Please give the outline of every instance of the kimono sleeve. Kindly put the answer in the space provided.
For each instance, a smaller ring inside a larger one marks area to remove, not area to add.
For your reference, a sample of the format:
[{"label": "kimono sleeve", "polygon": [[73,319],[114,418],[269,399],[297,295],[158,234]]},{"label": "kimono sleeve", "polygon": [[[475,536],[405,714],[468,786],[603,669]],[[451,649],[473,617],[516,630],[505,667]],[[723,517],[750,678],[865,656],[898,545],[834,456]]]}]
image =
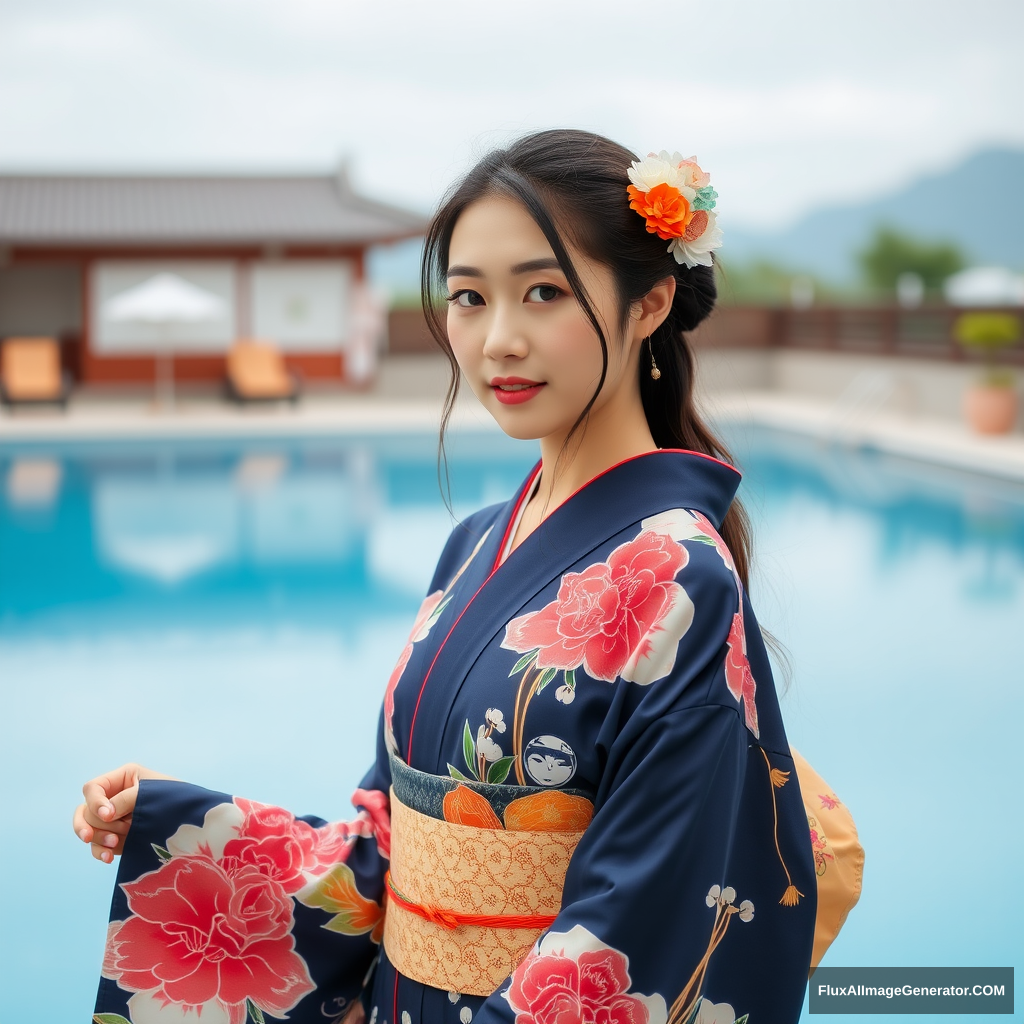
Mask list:
[{"label": "kimono sleeve", "polygon": [[[746,652],[760,645],[760,634],[741,589],[717,571],[707,587],[692,586],[697,613],[689,634],[679,644],[672,673],[642,687],[619,680],[633,709],[616,727],[594,815],[570,861],[560,914],[509,979],[474,1015],[475,1024],[569,1020],[609,1020],[650,1024],[734,1024],[785,1024],[799,1020],[808,971],[815,913],[814,874],[798,786],[785,744],[766,750],[749,725],[755,685]],[[761,676],[757,694],[763,726],[777,719],[777,704],[763,647],[753,661]],[[751,684],[736,697],[736,669],[740,655]],[[738,638],[734,623],[746,611],[746,636]]]},{"label": "kimono sleeve", "polygon": [[148,780],[141,782],[135,812],[118,869],[95,1017],[105,1024],[162,1024],[179,1021],[194,1024],[235,1024],[285,1016],[295,1023],[341,1019],[357,1000],[376,954],[383,927],[382,892],[387,850],[387,811],[382,792],[360,788],[352,799],[362,808],[352,821],[333,823],[180,782]]}]

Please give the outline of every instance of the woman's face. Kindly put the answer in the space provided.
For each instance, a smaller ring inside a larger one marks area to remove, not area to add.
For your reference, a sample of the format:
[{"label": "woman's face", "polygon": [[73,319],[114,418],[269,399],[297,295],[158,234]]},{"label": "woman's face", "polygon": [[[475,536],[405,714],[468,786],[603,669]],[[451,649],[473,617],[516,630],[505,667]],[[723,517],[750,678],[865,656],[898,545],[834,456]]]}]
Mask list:
[{"label": "woman's face", "polygon": [[[488,197],[471,204],[460,216],[453,231],[449,252],[447,329],[453,352],[470,387],[506,433],[521,439],[567,436],[596,389],[602,369],[602,351],[593,326],[575,299],[542,231],[521,205],[504,197]],[[609,348],[607,378],[590,416],[593,420],[622,387],[636,386],[635,345],[620,342],[618,301],[611,269],[568,249],[603,329]]]}]

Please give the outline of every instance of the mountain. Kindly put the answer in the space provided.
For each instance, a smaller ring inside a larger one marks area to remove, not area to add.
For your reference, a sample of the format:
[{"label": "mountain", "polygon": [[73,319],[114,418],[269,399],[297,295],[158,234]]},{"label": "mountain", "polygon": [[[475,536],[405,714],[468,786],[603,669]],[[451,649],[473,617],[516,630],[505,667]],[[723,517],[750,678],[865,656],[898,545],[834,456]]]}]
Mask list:
[{"label": "mountain", "polygon": [[1024,270],[1024,149],[995,148],[979,151],[951,170],[923,177],[900,190],[867,203],[829,207],[812,212],[788,228],[761,233],[726,226],[722,258],[723,266],[762,258],[836,282],[849,282],[859,276],[855,253],[866,245],[876,225],[887,224],[922,240],[951,240],[960,246],[972,265],[994,264]]}]

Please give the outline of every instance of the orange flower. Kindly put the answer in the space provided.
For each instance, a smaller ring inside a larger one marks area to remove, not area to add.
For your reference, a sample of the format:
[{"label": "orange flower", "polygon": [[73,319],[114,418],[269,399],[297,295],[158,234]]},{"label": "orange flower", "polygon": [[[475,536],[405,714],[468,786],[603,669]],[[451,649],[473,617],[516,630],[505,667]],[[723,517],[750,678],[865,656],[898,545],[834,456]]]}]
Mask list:
[{"label": "orange flower", "polygon": [[453,823],[481,828],[504,829],[503,825],[485,797],[465,786],[460,785],[446,794],[443,800],[443,812],[445,820]]},{"label": "orange flower", "polygon": [[688,201],[675,186],[663,183],[654,186],[647,192],[643,192],[634,185],[627,186],[627,192],[630,197],[630,207],[646,219],[648,233],[655,233],[664,240],[682,237],[694,216]]},{"label": "orange flower", "polygon": [[346,935],[361,935],[370,932],[371,942],[380,943],[383,931],[384,909],[382,905],[365,897],[358,891],[353,871],[347,864],[339,863],[329,872],[318,879],[312,891],[303,891],[299,899],[305,906],[318,908],[335,915],[322,928]]},{"label": "orange flower", "polygon": [[512,831],[582,831],[588,826],[593,816],[593,806],[590,801],[582,797],[563,793],[557,790],[538,792],[515,800],[509,803],[504,812],[505,826]]}]

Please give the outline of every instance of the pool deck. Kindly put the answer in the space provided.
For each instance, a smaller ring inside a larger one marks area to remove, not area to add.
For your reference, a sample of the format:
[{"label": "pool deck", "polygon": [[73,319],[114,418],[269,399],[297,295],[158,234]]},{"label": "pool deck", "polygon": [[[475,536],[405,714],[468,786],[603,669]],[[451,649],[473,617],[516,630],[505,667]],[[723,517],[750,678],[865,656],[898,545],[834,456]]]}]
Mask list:
[{"label": "pool deck", "polygon": [[[441,405],[436,395],[422,397],[374,392],[309,391],[295,408],[288,405],[236,407],[211,394],[185,393],[172,408],[157,409],[146,393],[131,396],[83,392],[73,398],[66,412],[50,409],[0,409],[0,448],[84,442],[216,438],[312,437],[432,432],[438,429]],[[716,392],[705,399],[707,411],[719,421],[747,423],[796,433],[855,448],[866,448],[1024,483],[1024,433],[993,437],[975,435],[952,419],[876,411],[856,411],[838,404],[779,391]],[[498,428],[470,396],[458,403],[450,425],[456,430],[492,431]]]},{"label": "pool deck", "polygon": [[858,412],[835,402],[818,400],[788,393],[751,391],[717,394],[706,399],[705,406],[716,420],[745,423],[811,436],[841,446],[872,450],[1024,483],[1024,435],[1018,432],[1000,436],[976,435],[954,419],[880,411]]}]

